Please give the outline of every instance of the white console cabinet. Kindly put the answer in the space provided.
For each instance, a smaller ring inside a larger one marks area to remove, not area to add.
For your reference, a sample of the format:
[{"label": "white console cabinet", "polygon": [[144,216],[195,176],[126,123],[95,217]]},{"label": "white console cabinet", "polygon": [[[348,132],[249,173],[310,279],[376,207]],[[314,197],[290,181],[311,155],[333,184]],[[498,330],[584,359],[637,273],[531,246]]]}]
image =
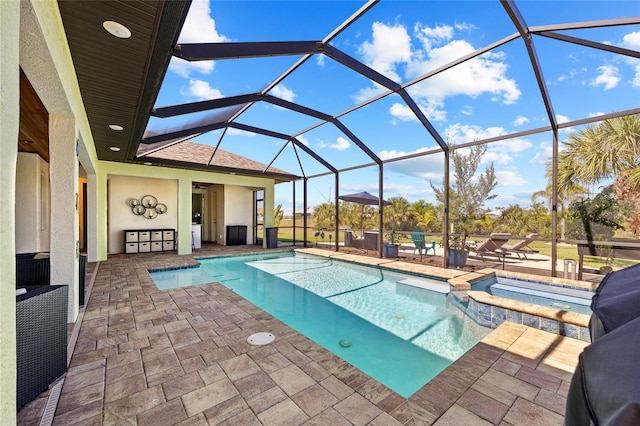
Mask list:
[{"label": "white console cabinet", "polygon": [[175,250],[175,229],[151,229],[149,230],[125,230],[125,254],[135,253],[170,251]]}]

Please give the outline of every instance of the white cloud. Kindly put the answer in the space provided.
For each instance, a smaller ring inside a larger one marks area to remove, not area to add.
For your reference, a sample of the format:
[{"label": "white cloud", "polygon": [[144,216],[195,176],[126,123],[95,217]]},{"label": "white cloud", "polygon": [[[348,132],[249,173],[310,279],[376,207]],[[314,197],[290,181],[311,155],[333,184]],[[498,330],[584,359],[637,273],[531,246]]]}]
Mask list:
[{"label": "white cloud", "polygon": [[[564,115],[556,114],[556,121],[559,125],[560,124],[566,123],[570,121],[569,117]],[[568,133],[573,132],[573,128],[571,127],[568,127],[560,129],[561,132]]]},{"label": "white cloud", "polygon": [[417,118],[411,109],[405,104],[398,103],[394,103],[389,110],[390,114],[394,117],[406,122],[409,121],[417,120]]},{"label": "white cloud", "polygon": [[[415,199],[420,199],[425,200],[434,199],[434,193],[431,187],[428,183],[417,185],[393,183],[384,182],[384,198],[387,199],[400,196],[408,200]],[[378,189],[375,187],[374,191]]]},{"label": "white cloud", "polygon": [[226,134],[230,136],[249,136],[253,137],[257,135],[256,134],[252,132],[250,132],[243,130],[230,127],[229,127]]},{"label": "white cloud", "polygon": [[187,88],[180,91],[183,96],[195,97],[199,100],[205,100],[221,98],[223,97],[222,93],[217,89],[211,87],[209,83],[205,81],[192,79],[190,80]]},{"label": "white cloud", "polygon": [[465,125],[458,123],[446,127],[444,132],[449,143],[461,144],[503,135],[507,133],[505,129],[501,127],[490,127],[483,129],[481,127],[472,125]]},{"label": "white cloud", "polygon": [[192,73],[196,72],[202,74],[210,74],[214,67],[214,61],[208,61],[190,62],[176,57],[172,57],[169,66],[169,70],[175,73],[184,78],[189,78]]},{"label": "white cloud", "polygon": [[534,157],[529,161],[529,164],[536,165],[546,165],[553,156],[553,148],[551,144],[543,142],[539,146]]},{"label": "white cloud", "polygon": [[[386,163],[384,167],[385,173],[389,172],[394,173],[427,179],[439,184],[442,180],[444,166],[442,154],[432,154],[394,162]],[[378,153],[379,158],[386,160],[400,157],[412,154],[426,152],[429,148],[423,147],[411,152],[407,152],[392,150],[383,150]]]},{"label": "white cloud", "polygon": [[[211,16],[211,12],[209,0],[193,0],[190,6],[185,22],[178,40],[179,43],[202,43],[225,42],[230,41],[227,37],[218,33],[215,25],[215,21]],[[188,78],[193,73],[209,74],[214,70],[214,61],[206,61],[190,62],[173,57],[170,62],[169,69],[182,77]]]},{"label": "white cloud", "polygon": [[397,64],[409,62],[411,58],[411,39],[404,26],[396,24],[391,26],[378,22],[374,22],[372,26],[372,41],[365,41],[360,47],[360,52],[364,58],[364,62],[380,73],[395,81],[400,81],[396,68]]},{"label": "white cloud", "polygon": [[357,93],[353,96],[355,103],[361,103],[373,98],[387,90],[386,88],[380,85],[374,83],[372,87],[365,88],[359,89]]},{"label": "white cloud", "polygon": [[[631,50],[640,51],[640,31],[627,34],[623,37],[622,46]],[[626,58],[627,63],[629,63],[634,69],[634,76],[631,81],[632,87],[640,87],[640,60],[633,58]]]},{"label": "white cloud", "polygon": [[213,43],[230,41],[227,37],[218,33],[216,29],[215,21],[211,16],[211,12],[209,0],[193,0],[192,2],[183,27],[178,40],[179,43]]},{"label": "white cloud", "polygon": [[469,116],[473,114],[473,107],[470,105],[466,105],[461,109],[461,113],[464,115],[465,115]]},{"label": "white cloud", "polygon": [[[487,145],[487,151],[482,160],[483,165],[490,162],[500,164],[508,164],[514,162],[514,156],[529,149],[533,146],[531,142],[525,139],[519,138],[515,138],[507,140],[493,142]],[[454,144],[460,144],[502,136],[508,133],[503,127],[492,127],[482,128],[478,126],[457,124],[446,127],[445,132],[448,142]],[[462,154],[466,151],[462,149]]]},{"label": "white cloud", "polygon": [[319,142],[318,145],[321,148],[327,148],[334,149],[339,151],[343,151],[349,148],[350,147],[350,143],[347,139],[340,137],[338,137],[335,143],[330,144],[325,142]]},{"label": "white cloud", "polygon": [[282,84],[277,84],[270,92],[270,94],[276,97],[292,102],[296,96],[296,95],[293,91]]},{"label": "white cloud", "polygon": [[590,86],[603,86],[605,91],[616,87],[620,81],[619,70],[617,67],[610,65],[604,65],[597,68],[600,74],[589,83]]},{"label": "white cloud", "polygon": [[454,28],[448,25],[444,25],[433,27],[424,26],[418,22],[414,29],[416,36],[421,42],[424,48],[428,50],[432,48],[434,44],[440,44],[449,40],[454,36]]},{"label": "white cloud", "polygon": [[496,170],[495,174],[499,185],[506,187],[521,186],[526,185],[529,183],[519,175],[517,171],[509,170]]},{"label": "white cloud", "polygon": [[310,143],[307,138],[303,135],[300,135],[295,138],[299,141],[299,142],[308,147],[310,146]]},{"label": "white cloud", "polygon": [[[406,80],[423,74],[475,50],[473,46],[465,40],[454,38],[456,31],[467,31],[473,29],[472,25],[458,24],[454,27],[446,25],[431,27],[419,24],[414,27],[415,36],[421,48],[412,50],[411,39],[404,26],[397,24],[391,25],[377,22],[372,25],[372,38],[361,45],[360,51],[364,62],[395,81],[403,80],[398,74],[404,69]],[[459,65],[452,69],[412,86],[408,90],[428,118],[433,121],[442,121],[446,120],[445,101],[450,96],[465,95],[474,98],[483,94],[493,94],[493,100],[507,104],[515,103],[521,94],[515,81],[507,77],[507,66],[504,61],[504,54],[497,52],[490,52]],[[370,99],[385,89],[375,85],[361,89],[355,97],[357,103]],[[389,113],[401,120],[406,120],[409,116],[399,109],[391,109]]]},{"label": "white cloud", "polygon": [[517,116],[513,123],[515,127],[516,126],[521,126],[530,121],[529,118],[522,116]]}]

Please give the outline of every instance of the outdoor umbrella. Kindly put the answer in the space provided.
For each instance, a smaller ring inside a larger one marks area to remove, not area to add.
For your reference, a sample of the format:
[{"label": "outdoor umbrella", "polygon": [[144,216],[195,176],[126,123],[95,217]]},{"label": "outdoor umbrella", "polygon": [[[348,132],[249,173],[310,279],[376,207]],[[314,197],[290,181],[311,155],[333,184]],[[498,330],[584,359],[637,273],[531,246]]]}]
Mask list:
[{"label": "outdoor umbrella", "polygon": [[[361,231],[363,232],[364,206],[367,205],[380,205],[380,201],[379,198],[365,191],[359,193],[341,196],[337,197],[341,200],[355,203],[362,204],[361,223]],[[390,203],[384,200],[382,202],[383,205],[389,205]]]}]

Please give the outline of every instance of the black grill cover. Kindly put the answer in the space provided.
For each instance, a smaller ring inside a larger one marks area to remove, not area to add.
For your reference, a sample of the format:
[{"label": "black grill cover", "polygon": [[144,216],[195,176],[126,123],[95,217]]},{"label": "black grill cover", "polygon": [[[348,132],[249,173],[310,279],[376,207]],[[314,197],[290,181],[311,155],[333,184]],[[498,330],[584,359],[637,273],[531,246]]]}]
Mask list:
[{"label": "black grill cover", "polygon": [[[592,342],[603,333],[608,333],[636,318],[640,316],[640,264],[638,264],[609,274],[602,280],[592,300],[591,308],[593,313],[602,324],[592,321]],[[599,333],[597,330],[600,325],[602,329]]]},{"label": "black grill cover", "polygon": [[632,320],[601,337],[586,348],[581,355],[569,389],[566,406],[565,421],[566,426],[590,425],[588,424],[619,426],[640,424],[640,369],[638,364],[640,351],[640,317]]}]

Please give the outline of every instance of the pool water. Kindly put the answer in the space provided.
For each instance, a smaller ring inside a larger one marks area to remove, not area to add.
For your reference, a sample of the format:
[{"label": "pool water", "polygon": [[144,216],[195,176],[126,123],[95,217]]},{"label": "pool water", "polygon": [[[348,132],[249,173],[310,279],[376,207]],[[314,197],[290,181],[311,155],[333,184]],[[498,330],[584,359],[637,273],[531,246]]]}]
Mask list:
[{"label": "pool water", "polygon": [[473,283],[471,289],[487,292],[492,295],[542,306],[589,315],[592,313],[590,306],[594,292],[590,290],[576,288],[564,287],[547,283],[503,277],[498,276],[481,280]]},{"label": "pool water", "polygon": [[[403,396],[409,397],[491,331],[475,323],[457,308],[447,304],[446,294],[422,289],[400,283],[408,278],[414,280],[423,279],[378,268],[361,266],[326,258],[289,252],[275,254],[199,259],[201,267],[150,273],[159,289],[166,289],[215,282],[219,282]],[[432,280],[434,285],[444,285],[442,281]]]}]

